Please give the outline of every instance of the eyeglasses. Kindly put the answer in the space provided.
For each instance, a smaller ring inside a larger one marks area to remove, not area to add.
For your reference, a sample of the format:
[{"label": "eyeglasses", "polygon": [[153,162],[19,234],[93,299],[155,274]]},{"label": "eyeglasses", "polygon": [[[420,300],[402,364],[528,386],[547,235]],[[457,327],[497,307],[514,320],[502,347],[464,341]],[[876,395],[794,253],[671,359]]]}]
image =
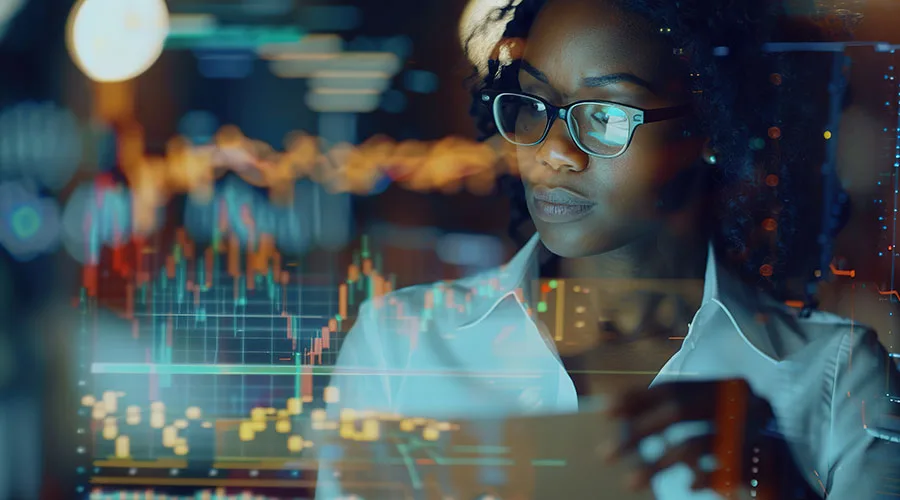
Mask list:
[{"label": "eyeglasses", "polygon": [[521,146],[536,146],[545,140],[554,122],[558,118],[565,121],[570,135],[576,145],[587,154],[603,158],[614,158],[623,154],[629,145],[637,127],[644,124],[673,119],[690,113],[691,107],[687,105],[647,110],[606,101],[578,101],[562,107],[555,106],[542,98],[524,93],[484,91],[480,94],[482,102],[490,106],[499,132],[510,143]]}]

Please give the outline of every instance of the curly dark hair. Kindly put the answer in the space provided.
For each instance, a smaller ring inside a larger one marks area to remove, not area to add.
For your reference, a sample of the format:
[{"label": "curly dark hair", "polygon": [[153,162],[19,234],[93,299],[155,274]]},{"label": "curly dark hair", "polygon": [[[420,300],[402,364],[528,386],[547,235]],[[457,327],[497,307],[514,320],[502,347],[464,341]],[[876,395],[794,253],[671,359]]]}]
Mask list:
[{"label": "curly dark hair", "polygon": [[[828,116],[828,91],[833,55],[817,53],[774,53],[763,50],[765,42],[822,41],[834,38],[815,23],[786,17],[781,0],[607,0],[652,22],[669,41],[693,87],[693,102],[701,133],[709,136],[717,152],[718,166],[713,186],[717,208],[713,242],[719,257],[727,260],[746,281],[759,285],[780,299],[803,299],[812,304],[814,270],[822,264],[816,250],[838,230],[822,229],[821,168],[825,159],[824,134]],[[518,61],[503,65],[496,54],[487,63],[487,73],[475,69],[471,111],[483,140],[497,134],[491,111],[477,99],[483,89],[518,90]],[[546,0],[513,1],[489,15],[485,23],[507,22],[502,39],[527,39],[531,26]],[[520,178],[507,177],[500,183],[513,199],[510,233],[518,240],[531,231],[522,229],[529,220]],[[474,32],[465,43],[467,52],[480,31]]]}]

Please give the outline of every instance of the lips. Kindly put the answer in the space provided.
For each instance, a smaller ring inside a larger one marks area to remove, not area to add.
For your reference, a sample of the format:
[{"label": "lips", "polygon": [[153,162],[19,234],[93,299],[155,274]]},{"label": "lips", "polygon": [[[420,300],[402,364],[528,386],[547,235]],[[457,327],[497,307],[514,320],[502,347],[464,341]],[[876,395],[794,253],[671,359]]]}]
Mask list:
[{"label": "lips", "polygon": [[534,211],[534,216],[548,223],[559,223],[572,222],[587,216],[597,204],[582,195],[565,188],[551,188],[544,186],[533,186],[532,191],[532,203]]},{"label": "lips", "polygon": [[592,206],[596,204],[587,198],[568,189],[559,187],[551,188],[544,186],[534,186],[532,189],[532,196],[538,201],[546,203],[560,205],[583,206]]}]

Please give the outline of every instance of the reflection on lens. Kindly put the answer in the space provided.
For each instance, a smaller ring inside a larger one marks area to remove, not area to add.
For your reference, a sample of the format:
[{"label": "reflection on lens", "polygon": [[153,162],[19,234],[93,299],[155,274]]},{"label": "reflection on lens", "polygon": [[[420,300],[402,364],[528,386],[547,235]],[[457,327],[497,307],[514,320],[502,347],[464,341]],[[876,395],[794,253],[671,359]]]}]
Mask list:
[{"label": "reflection on lens", "polygon": [[[571,134],[581,149],[592,154],[608,157],[616,156],[622,153],[628,144],[632,127],[629,113],[618,105],[606,103],[584,103],[575,105],[571,108],[567,124]],[[497,95],[493,104],[493,111],[498,130],[505,139],[516,145],[527,146],[538,145],[547,130],[550,118],[547,105],[539,99],[529,96],[510,93]]]},{"label": "reflection on lens", "polygon": [[547,126],[548,118],[546,105],[539,100],[530,97],[511,94],[502,94],[494,101],[494,113],[499,131],[509,141],[519,145],[534,145],[540,141]]},{"label": "reflection on lens", "polygon": [[577,105],[572,110],[573,131],[583,147],[593,153],[601,155],[615,155],[621,152],[627,145],[630,131],[630,123],[628,115],[624,110],[614,105],[594,103]]}]

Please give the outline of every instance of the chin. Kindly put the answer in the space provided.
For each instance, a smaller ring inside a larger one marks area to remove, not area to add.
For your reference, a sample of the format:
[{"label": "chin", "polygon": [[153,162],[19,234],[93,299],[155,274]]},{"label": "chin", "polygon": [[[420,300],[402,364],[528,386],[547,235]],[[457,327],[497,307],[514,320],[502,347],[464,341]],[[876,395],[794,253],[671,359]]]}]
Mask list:
[{"label": "chin", "polygon": [[541,240],[545,247],[554,254],[563,258],[573,259],[603,254],[617,250],[658,233],[659,229],[652,224],[642,223],[635,219],[630,219],[627,223],[621,224],[611,223],[608,217],[590,217],[573,223],[561,224],[551,224],[537,219],[533,219]]},{"label": "chin", "polygon": [[536,226],[541,240],[545,247],[555,255],[565,258],[577,258],[600,254],[613,250],[622,245],[616,245],[604,234],[589,227],[563,227],[538,223]]}]

